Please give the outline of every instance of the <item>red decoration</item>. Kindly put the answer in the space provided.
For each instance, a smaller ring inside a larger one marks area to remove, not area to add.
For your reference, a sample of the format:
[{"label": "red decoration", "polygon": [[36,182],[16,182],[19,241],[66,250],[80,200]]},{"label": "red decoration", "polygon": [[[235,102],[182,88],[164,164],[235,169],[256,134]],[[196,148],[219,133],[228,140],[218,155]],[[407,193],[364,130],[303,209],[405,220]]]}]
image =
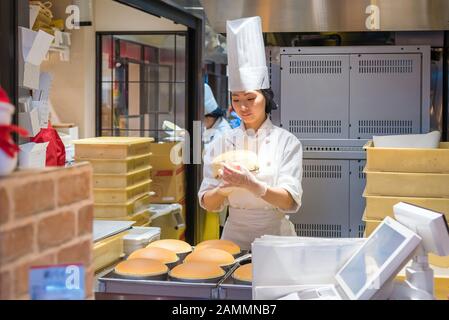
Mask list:
[{"label": "red decoration", "polygon": [[11,137],[11,133],[17,133],[22,136],[27,136],[28,134],[27,130],[24,129],[17,126],[11,125],[0,125],[0,150],[1,150],[11,158],[15,158],[14,157],[19,151],[19,147],[15,144],[14,143]]},{"label": "red decoration", "polygon": [[65,166],[66,158],[66,154],[65,147],[59,135],[56,130],[52,126],[49,121],[48,128],[41,129],[41,130],[35,137],[31,139],[32,142],[39,143],[44,143],[49,142],[47,149],[46,158],[46,166]]}]

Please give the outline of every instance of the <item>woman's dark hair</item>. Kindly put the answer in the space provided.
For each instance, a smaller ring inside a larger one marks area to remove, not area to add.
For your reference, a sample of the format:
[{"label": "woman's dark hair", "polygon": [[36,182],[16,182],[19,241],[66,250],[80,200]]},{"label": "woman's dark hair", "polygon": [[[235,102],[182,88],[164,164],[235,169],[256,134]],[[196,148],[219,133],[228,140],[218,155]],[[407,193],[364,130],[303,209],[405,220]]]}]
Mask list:
[{"label": "woman's dark hair", "polygon": [[[277,109],[277,105],[274,100],[274,93],[272,89],[270,88],[268,89],[261,89],[259,90],[264,97],[265,99],[266,104],[265,107],[265,112],[269,115],[272,111]],[[232,106],[232,91],[230,94],[231,104]]]},{"label": "woman's dark hair", "polygon": [[216,119],[221,118],[219,117],[224,117],[226,115],[226,111],[223,109],[219,107],[212,112],[206,115],[208,117],[212,117]]},{"label": "woman's dark hair", "polygon": [[277,105],[274,100],[274,93],[272,89],[270,88],[268,89],[262,89],[260,90],[265,99],[266,103],[266,105],[265,110],[268,114],[277,109]]}]

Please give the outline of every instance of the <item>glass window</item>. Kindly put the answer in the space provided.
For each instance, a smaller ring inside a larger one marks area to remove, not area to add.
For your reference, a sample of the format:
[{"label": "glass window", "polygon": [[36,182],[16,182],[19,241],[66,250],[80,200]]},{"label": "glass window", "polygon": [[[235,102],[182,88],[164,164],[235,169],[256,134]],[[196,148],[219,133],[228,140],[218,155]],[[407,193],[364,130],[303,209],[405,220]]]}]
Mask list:
[{"label": "glass window", "polygon": [[170,121],[181,127],[185,128],[186,106],[186,37],[185,33],[163,33],[104,35],[100,36],[102,47],[100,67],[102,71],[100,80],[101,122],[100,132],[104,135],[131,136],[151,136],[161,140],[169,136],[162,129],[163,121]]}]

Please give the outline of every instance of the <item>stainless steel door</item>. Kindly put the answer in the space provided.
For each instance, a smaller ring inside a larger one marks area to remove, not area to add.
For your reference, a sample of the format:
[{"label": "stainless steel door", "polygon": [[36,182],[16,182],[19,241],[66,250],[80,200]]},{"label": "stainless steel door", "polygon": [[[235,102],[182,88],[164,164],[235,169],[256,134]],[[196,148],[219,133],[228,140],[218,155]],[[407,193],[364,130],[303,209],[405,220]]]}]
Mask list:
[{"label": "stainless steel door", "polygon": [[291,220],[295,225],[297,233],[301,236],[322,237],[349,237],[349,160],[303,160],[303,188],[304,192],[303,197],[303,203],[299,211],[290,217]]},{"label": "stainless steel door", "polygon": [[318,138],[323,139],[346,139],[350,136],[348,131],[349,123],[349,55],[282,55],[281,60],[281,123],[284,128],[294,134],[299,138],[306,139]]},{"label": "stainless steel door", "polygon": [[421,133],[421,54],[358,54],[351,56],[350,87],[350,139],[369,139],[374,135],[383,135]]}]

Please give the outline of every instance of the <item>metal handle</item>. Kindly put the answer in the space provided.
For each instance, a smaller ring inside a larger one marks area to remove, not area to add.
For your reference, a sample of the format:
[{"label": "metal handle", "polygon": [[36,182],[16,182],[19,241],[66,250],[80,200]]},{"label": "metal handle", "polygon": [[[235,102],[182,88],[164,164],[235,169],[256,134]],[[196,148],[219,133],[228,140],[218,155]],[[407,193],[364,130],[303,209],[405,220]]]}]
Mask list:
[{"label": "metal handle", "polygon": [[252,258],[252,254],[250,253],[248,253],[240,257],[235,259],[235,263],[238,264],[239,264],[244,261],[248,260]]}]

